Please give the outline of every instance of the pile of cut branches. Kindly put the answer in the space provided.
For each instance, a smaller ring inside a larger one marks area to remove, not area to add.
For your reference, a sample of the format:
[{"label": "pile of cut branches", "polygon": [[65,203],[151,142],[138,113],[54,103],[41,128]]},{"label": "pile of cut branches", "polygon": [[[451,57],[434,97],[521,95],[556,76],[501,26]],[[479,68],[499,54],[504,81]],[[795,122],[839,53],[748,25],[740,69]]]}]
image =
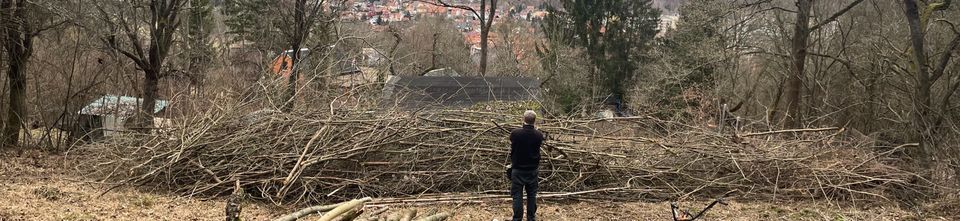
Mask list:
[{"label": "pile of cut branches", "polygon": [[[106,180],[130,184],[164,188],[189,195],[217,196],[229,194],[236,182],[254,197],[277,202],[328,201],[366,197],[419,197],[440,196],[444,193],[468,193],[502,195],[509,185],[504,173],[509,151],[508,131],[519,123],[518,115],[472,111],[347,111],[333,110],[290,114],[268,111],[245,113],[238,108],[214,108],[208,113],[177,120],[178,127],[160,134],[129,134],[86,146],[97,158],[90,168]],[[552,192],[558,196],[610,199],[671,198],[721,193],[733,190],[757,197],[855,199],[884,196],[883,191],[890,188],[910,188],[905,181],[914,176],[892,165],[889,155],[903,148],[897,147],[890,151],[877,152],[869,140],[848,135],[840,128],[725,134],[697,127],[645,117],[609,119],[546,119],[538,127],[549,136],[541,164],[541,191]]]}]

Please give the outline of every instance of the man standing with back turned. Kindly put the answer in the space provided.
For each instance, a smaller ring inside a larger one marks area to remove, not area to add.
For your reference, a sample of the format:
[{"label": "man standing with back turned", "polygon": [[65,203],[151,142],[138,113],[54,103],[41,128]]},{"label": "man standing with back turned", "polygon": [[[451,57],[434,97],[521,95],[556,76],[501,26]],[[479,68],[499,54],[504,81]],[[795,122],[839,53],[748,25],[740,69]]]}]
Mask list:
[{"label": "man standing with back turned", "polygon": [[513,221],[521,221],[523,214],[523,191],[526,190],[527,198],[527,221],[536,221],[536,196],[538,189],[538,169],[540,158],[540,148],[544,140],[543,134],[534,127],[536,119],[536,113],[529,110],[523,113],[523,127],[512,130],[510,137],[511,144],[510,159],[511,162],[509,176],[512,183],[510,192],[513,200]]}]

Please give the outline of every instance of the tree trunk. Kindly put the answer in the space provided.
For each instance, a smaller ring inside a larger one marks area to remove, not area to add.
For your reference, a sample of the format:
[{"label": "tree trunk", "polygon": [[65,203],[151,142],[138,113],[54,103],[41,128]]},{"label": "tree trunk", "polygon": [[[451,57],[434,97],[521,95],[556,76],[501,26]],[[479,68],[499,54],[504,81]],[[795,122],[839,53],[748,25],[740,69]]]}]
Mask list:
[{"label": "tree trunk", "polygon": [[775,121],[776,122],[779,118],[780,120],[779,116],[780,112],[779,112],[777,107],[779,107],[781,101],[783,96],[783,92],[785,81],[781,81],[778,85],[776,93],[774,95],[774,100],[771,106],[772,107],[770,111],[768,112],[766,120],[771,125],[776,125]]},{"label": "tree trunk", "polygon": [[297,92],[298,86],[300,59],[301,55],[299,50],[300,44],[296,43],[292,45],[292,50],[293,52],[291,56],[292,65],[290,74],[287,80],[287,87],[285,103],[282,107],[282,111],[288,113],[292,112],[295,107],[296,96]]},{"label": "tree trunk", "polygon": [[112,26],[124,27],[123,30],[128,42],[124,44],[119,41],[112,35],[104,38],[105,43],[111,48],[133,61],[143,72],[144,79],[140,96],[141,102],[138,112],[132,121],[135,130],[143,132],[149,131],[153,126],[154,111],[156,107],[156,101],[159,97],[159,81],[163,74],[165,61],[174,43],[174,34],[180,24],[179,13],[185,2],[178,0],[151,0],[144,5],[134,6],[134,9],[141,7],[149,7],[150,11],[144,11],[149,14],[143,15],[150,20],[146,23],[150,25],[148,44],[145,48],[141,43],[140,31],[130,28],[133,24],[143,22],[135,19],[103,17]]},{"label": "tree trunk", "polygon": [[140,115],[137,119],[136,126],[138,131],[149,131],[153,126],[154,112],[156,105],[156,101],[158,98],[159,86],[158,88],[159,80],[159,69],[154,70],[144,70],[145,76],[143,84],[143,90],[141,94],[142,101],[140,109]]},{"label": "tree trunk", "polygon": [[[479,10],[465,5],[451,5],[441,0],[436,0],[436,3],[429,3],[437,6],[467,10],[473,13],[479,19],[480,25],[480,42],[479,75],[484,77],[486,73],[488,48],[488,40],[489,32],[496,14],[498,0],[480,0],[480,6]],[[489,6],[486,2],[489,1]],[[472,48],[471,50],[471,57],[472,55]]]},{"label": "tree trunk", "polygon": [[[497,0],[490,0],[490,5],[486,6],[486,0],[481,0],[481,16],[485,17],[480,21],[486,23],[481,23],[481,31],[480,36],[481,40],[480,45],[481,48],[480,53],[480,67],[479,69],[481,77],[486,75],[487,60],[488,50],[488,42],[489,32],[493,22],[496,13],[497,5]],[[484,16],[483,11],[489,9],[489,13]]]},{"label": "tree trunk", "polygon": [[441,33],[437,32],[432,35],[432,39],[431,56],[431,66],[423,73],[425,74],[431,70],[433,70],[437,68],[437,58],[438,54],[437,51],[437,47],[438,39],[440,34]]},{"label": "tree trunk", "polygon": [[480,36],[481,40],[480,45],[480,64],[479,71],[481,76],[485,76],[486,74],[487,59],[488,43],[488,35],[489,31],[488,28],[483,28],[481,31]]},{"label": "tree trunk", "polygon": [[16,146],[19,142],[19,135],[27,115],[25,106],[26,84],[26,73],[27,63],[32,54],[33,26],[32,28],[25,11],[26,4],[25,0],[13,1],[15,0],[3,0],[0,4],[0,10],[5,11],[0,20],[5,21],[1,31],[5,31],[3,41],[8,60],[8,71],[9,101],[7,112],[6,123],[3,132],[3,146]]},{"label": "tree trunk", "polygon": [[306,0],[296,0],[294,7],[291,27],[282,27],[285,28],[292,28],[292,32],[288,32],[286,40],[290,45],[292,64],[290,76],[288,77],[286,97],[285,102],[281,109],[284,112],[292,112],[295,107],[295,104],[298,88],[300,62],[302,55],[300,50],[312,30],[316,19],[320,12],[321,4],[315,5],[308,14],[308,6]]},{"label": "tree trunk", "polygon": [[7,112],[6,122],[4,130],[4,145],[12,146],[19,144],[19,136],[20,132],[23,127],[26,114],[25,102],[26,88],[26,78],[25,71],[27,60],[22,54],[12,53],[8,53],[9,57],[8,63],[9,67],[8,71],[9,101]]},{"label": "tree trunk", "polygon": [[807,50],[807,46],[810,30],[809,24],[810,16],[810,12],[813,0],[798,0],[797,3],[798,10],[792,42],[792,48],[791,52],[792,58],[793,74],[789,79],[786,90],[786,101],[787,105],[784,128],[798,128],[802,126],[802,117],[800,113],[801,92],[803,85],[804,72]]},{"label": "tree trunk", "polygon": [[867,94],[867,102],[865,105],[865,112],[861,119],[868,119],[863,122],[865,129],[864,133],[869,134],[877,131],[878,122],[875,121],[875,119],[879,119],[878,112],[880,104],[882,101],[879,94],[879,90],[878,83],[881,77],[877,76],[872,76],[867,79],[867,85],[865,85],[865,90]]},{"label": "tree trunk", "polygon": [[[392,25],[389,29],[391,33],[395,40],[391,48],[389,53],[389,57],[386,59],[390,62],[389,67],[389,73],[392,75],[396,75],[395,64],[394,60],[396,51],[398,47],[402,40],[400,35],[399,30],[396,30]],[[384,82],[385,78],[382,73],[379,72],[377,82]]]},{"label": "tree trunk", "polygon": [[915,110],[913,116],[914,125],[920,144],[920,148],[914,148],[911,154],[917,162],[921,168],[930,169],[932,168],[931,156],[935,142],[931,142],[933,129],[931,124],[932,120],[930,106],[931,83],[924,46],[924,34],[922,28],[917,4],[915,0],[904,0],[904,13],[910,29],[911,44],[914,58],[916,84],[914,90],[914,95],[913,102]]}]

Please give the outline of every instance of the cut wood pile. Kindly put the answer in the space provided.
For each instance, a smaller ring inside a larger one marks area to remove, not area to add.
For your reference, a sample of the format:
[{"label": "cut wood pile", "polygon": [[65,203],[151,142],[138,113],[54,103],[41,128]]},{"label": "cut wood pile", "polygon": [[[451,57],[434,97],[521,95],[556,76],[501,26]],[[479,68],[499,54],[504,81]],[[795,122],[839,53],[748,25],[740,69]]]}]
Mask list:
[{"label": "cut wood pile", "polygon": [[[88,167],[105,180],[134,185],[168,189],[188,195],[216,196],[229,194],[237,181],[253,197],[276,202],[324,202],[365,197],[395,197],[381,200],[381,204],[402,203],[410,197],[417,197],[417,202],[431,202],[469,198],[448,193],[468,193],[477,199],[505,195],[509,185],[504,173],[509,147],[507,130],[518,125],[519,115],[468,111],[405,112],[383,111],[331,111],[289,114],[267,111],[248,114],[233,108],[213,108],[209,113],[179,120],[178,127],[161,134],[130,134],[83,147],[99,159]],[[725,134],[697,127],[645,117],[608,119],[545,119],[539,128],[550,137],[542,157],[540,190],[557,197],[573,197],[603,199],[673,199],[691,196],[708,196],[738,189],[743,197],[859,199],[885,196],[886,189],[917,188],[906,183],[914,176],[894,166],[889,155],[903,150],[904,146],[879,149],[869,140],[851,135],[840,128]]]},{"label": "cut wood pile", "polygon": [[365,207],[366,203],[370,202],[372,199],[368,197],[335,204],[308,207],[274,219],[274,221],[293,221],[313,215],[321,216],[317,221],[422,221],[443,221],[452,216],[452,214],[447,212],[427,211],[425,212],[414,209],[407,209],[398,211],[390,212],[388,207]]}]

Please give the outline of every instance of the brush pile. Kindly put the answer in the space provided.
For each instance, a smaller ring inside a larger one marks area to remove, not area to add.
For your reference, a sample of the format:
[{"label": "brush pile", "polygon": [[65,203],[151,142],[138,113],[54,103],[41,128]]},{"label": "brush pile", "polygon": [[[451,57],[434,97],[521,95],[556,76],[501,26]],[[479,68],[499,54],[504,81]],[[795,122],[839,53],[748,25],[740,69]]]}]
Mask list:
[{"label": "brush pile", "polygon": [[[509,148],[508,131],[519,124],[518,114],[460,111],[407,112],[399,111],[327,111],[289,114],[267,111],[244,113],[237,108],[213,108],[209,113],[179,120],[176,127],[163,133],[122,135],[84,148],[100,158],[90,168],[104,180],[167,189],[188,195],[214,196],[230,194],[236,182],[254,197],[275,202],[325,202],[366,197],[419,197],[449,201],[448,193],[471,193],[479,197],[486,195],[505,195],[509,184],[504,174]],[[540,190],[557,196],[625,200],[657,198],[662,199],[722,193],[738,189],[745,197],[857,199],[884,196],[884,191],[891,188],[909,188],[906,181],[914,176],[894,166],[887,155],[900,151],[903,146],[879,153],[869,140],[852,136],[838,128],[732,134],[721,134],[713,130],[645,117],[608,119],[546,119],[538,127],[548,135],[547,148],[543,151]]]}]

